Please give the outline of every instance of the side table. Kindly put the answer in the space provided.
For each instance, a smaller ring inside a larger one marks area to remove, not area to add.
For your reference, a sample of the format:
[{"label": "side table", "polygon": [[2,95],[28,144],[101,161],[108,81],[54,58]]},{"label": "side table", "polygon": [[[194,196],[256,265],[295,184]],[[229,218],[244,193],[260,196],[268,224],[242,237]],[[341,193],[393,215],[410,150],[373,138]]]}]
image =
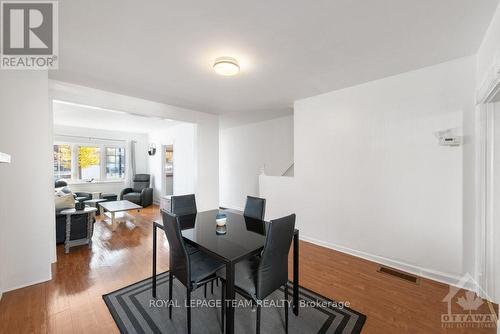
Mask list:
[{"label": "side table", "polygon": [[[88,244],[90,248],[92,243],[91,236],[92,238],[93,224],[94,218],[97,208],[91,207],[85,207],[86,208],[83,210],[70,209],[62,210],[60,214],[66,215],[66,226],[65,233],[66,231],[65,246],[65,253],[69,253],[70,246],[71,247]],[[80,215],[83,214],[87,214],[87,237],[82,239],[70,240],[71,232],[71,217],[74,215]]]},{"label": "side table", "polygon": [[102,206],[99,205],[99,203],[105,202],[108,200],[106,199],[90,199],[92,200],[88,200],[84,201],[84,203],[92,207],[94,207],[97,209],[99,209],[99,216],[100,214],[102,218],[103,213],[103,209]]}]

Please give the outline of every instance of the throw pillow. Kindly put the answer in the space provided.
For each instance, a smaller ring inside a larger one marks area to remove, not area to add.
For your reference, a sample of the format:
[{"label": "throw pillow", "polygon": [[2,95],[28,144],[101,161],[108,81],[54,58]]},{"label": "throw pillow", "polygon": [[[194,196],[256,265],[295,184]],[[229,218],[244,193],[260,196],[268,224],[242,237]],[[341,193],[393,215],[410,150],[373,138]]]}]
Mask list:
[{"label": "throw pillow", "polygon": [[61,196],[60,196],[56,194],[55,199],[55,207],[56,211],[73,208],[75,207],[75,200],[72,194],[65,194]]}]

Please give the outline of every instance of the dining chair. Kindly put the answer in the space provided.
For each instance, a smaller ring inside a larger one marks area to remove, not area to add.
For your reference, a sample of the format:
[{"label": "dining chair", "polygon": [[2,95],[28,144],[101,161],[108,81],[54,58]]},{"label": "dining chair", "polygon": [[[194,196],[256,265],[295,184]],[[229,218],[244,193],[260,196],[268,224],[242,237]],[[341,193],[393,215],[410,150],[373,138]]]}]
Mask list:
[{"label": "dining chair", "polygon": [[[196,220],[196,213],[192,214],[180,215],[176,215],[181,230],[193,228],[195,224]],[[188,254],[192,254],[199,251],[199,249],[195,247],[188,243],[185,243],[185,244]],[[206,298],[206,294],[205,292],[205,296]]]},{"label": "dining chair", "polygon": [[245,226],[248,231],[251,231],[261,235],[266,235],[266,222],[262,220],[244,216]]},{"label": "dining chair", "polygon": [[[171,199],[172,209],[172,213],[180,217],[181,230],[187,223],[192,223],[193,227],[196,217],[197,210],[195,196],[194,194],[187,194],[189,195],[172,196]],[[191,244],[186,244],[189,255],[198,251],[197,248],[190,245]],[[206,292],[205,295],[206,298]]]},{"label": "dining chair", "polygon": [[196,200],[194,194],[189,194],[187,195],[171,196],[171,208],[173,214],[180,215],[193,214],[197,213]]},{"label": "dining chair", "polygon": [[[197,211],[196,200],[194,194],[189,194],[186,195],[171,196],[171,204],[172,212],[178,216],[183,218],[186,216],[190,218],[193,217],[195,219]],[[199,250],[198,249],[188,244],[186,244],[188,252],[191,254]],[[206,299],[207,293],[207,287],[205,284],[204,289],[204,296]],[[213,280],[211,283],[211,292],[213,295],[214,285]],[[182,227],[182,223],[186,220],[181,218],[181,229]],[[216,281],[218,287],[218,278]]]},{"label": "dining chair", "polygon": [[260,220],[264,220],[265,215],[265,211],[266,199],[251,196],[247,196],[246,202],[244,210],[244,216]]},{"label": "dining chair", "polygon": [[[294,232],[296,215],[291,213],[291,215],[271,221],[268,228],[265,244],[261,255],[236,263],[234,270],[234,276],[235,292],[252,301],[252,304],[257,305],[256,316],[256,333],[260,334],[261,308],[261,301],[279,288],[284,287],[285,325],[285,332],[288,333],[288,255]],[[225,290],[225,266],[217,271],[217,275],[222,279],[222,292],[226,291]],[[224,294],[222,293],[222,306],[221,315],[222,324],[224,324],[225,301]]]},{"label": "dining chair", "polygon": [[198,287],[203,286],[217,278],[215,272],[226,265],[222,262],[217,260],[202,251],[189,254],[184,239],[182,238],[179,218],[174,214],[161,210],[165,233],[168,240],[170,249],[169,254],[170,258],[169,279],[169,291],[168,295],[169,307],[169,319],[172,319],[172,306],[173,282],[174,278],[178,279],[186,288],[187,294],[186,298],[187,322],[188,333],[191,333],[191,292],[195,291]]}]

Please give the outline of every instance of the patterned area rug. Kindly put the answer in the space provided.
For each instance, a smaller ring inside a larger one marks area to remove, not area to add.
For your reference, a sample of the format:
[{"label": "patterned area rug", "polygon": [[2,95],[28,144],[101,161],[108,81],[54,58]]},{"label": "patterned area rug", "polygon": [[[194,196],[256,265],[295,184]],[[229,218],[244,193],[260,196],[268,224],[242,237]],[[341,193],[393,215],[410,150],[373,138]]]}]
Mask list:
[{"label": "patterned area rug", "polygon": [[[173,289],[173,315],[171,321],[168,316],[168,273],[163,273],[158,276],[157,283],[157,299],[152,298],[151,285],[151,278],[133,284],[105,295],[103,297],[118,327],[122,333],[187,333],[185,307],[186,289],[178,280],[174,280]],[[345,334],[361,332],[366,316],[342,305],[301,287],[300,292],[299,315],[295,317],[290,306],[289,311],[289,333],[341,333]],[[220,305],[221,285],[214,287],[213,295],[207,288],[207,299],[203,295],[203,286],[192,293],[192,333],[221,333]],[[277,290],[263,301],[261,317],[261,333],[284,333],[284,291]],[[235,333],[255,333],[256,312],[246,300],[237,294],[237,306],[235,310]],[[290,304],[292,296],[292,285],[289,283],[289,292]]]}]

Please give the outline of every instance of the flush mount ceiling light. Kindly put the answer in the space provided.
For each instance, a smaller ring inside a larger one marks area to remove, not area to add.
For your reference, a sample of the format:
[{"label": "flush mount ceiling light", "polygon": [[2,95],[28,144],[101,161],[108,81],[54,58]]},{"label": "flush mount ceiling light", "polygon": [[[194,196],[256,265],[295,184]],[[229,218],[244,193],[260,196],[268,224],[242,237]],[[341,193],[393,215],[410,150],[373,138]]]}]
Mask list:
[{"label": "flush mount ceiling light", "polygon": [[218,74],[220,75],[227,76],[231,76],[235,75],[239,73],[240,69],[238,62],[235,58],[229,57],[220,57],[216,59],[215,60],[213,66],[214,71]]}]

